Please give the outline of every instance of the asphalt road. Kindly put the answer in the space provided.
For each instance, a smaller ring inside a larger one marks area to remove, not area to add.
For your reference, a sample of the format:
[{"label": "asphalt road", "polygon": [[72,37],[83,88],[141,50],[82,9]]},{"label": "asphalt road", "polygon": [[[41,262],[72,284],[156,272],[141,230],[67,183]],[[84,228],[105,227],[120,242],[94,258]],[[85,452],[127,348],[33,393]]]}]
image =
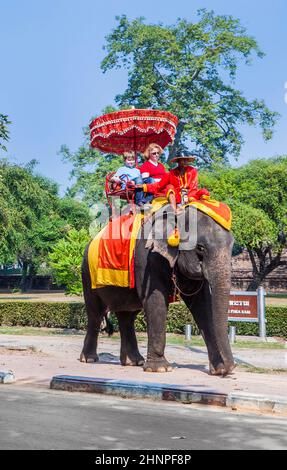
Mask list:
[{"label": "asphalt road", "polygon": [[169,403],[155,402],[147,400],[134,400],[83,393],[72,393],[7,385],[0,385],[0,449],[19,450],[50,450],[54,449],[69,450],[114,450],[149,449],[156,450],[247,449],[287,449],[287,418],[255,414],[245,414],[219,409]]}]

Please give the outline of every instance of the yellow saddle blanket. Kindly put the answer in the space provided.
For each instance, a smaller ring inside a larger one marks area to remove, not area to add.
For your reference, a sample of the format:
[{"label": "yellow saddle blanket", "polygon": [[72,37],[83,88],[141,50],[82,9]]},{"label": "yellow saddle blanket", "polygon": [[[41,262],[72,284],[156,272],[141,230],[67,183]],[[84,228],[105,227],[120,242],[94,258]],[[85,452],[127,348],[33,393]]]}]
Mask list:
[{"label": "yellow saddle blanket", "polygon": [[208,215],[212,218],[224,228],[229,231],[231,230],[232,214],[230,208],[225,204],[219,201],[210,198],[205,196],[204,196],[199,200],[193,200],[187,204],[195,207],[202,212]]}]

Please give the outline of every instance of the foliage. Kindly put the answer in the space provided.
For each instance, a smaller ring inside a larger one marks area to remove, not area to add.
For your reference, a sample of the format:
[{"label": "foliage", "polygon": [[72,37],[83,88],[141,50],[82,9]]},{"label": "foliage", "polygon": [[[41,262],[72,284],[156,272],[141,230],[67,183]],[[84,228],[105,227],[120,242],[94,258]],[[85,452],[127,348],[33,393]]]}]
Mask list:
[{"label": "foliage", "polygon": [[72,197],[67,196],[65,197],[57,199],[57,212],[61,220],[65,221],[65,232],[73,228],[76,230],[88,229],[91,219],[88,208],[86,206],[83,202],[72,198]]},{"label": "foliage", "polygon": [[128,71],[128,84],[126,90],[114,99],[119,106],[133,105],[139,108],[165,109],[177,115],[181,121],[170,157],[178,147],[184,147],[190,140],[195,145],[202,162],[209,164],[213,161],[227,161],[229,155],[238,156],[243,143],[243,138],[238,126],[245,124],[260,126],[265,140],[270,140],[278,114],[269,110],[263,100],[256,99],[249,101],[245,98],[242,92],[233,87],[240,63],[251,64],[253,57],[264,57],[255,39],[247,34],[246,29],[241,25],[239,20],[225,15],[220,16],[202,9],[198,11],[198,22],[189,22],[185,19],[178,19],[174,25],[153,24],[147,25],[142,17],[129,21],[125,15],[117,17],[118,24],[112,32],[107,36],[105,49],[107,53],[101,65],[103,71],[124,68]]},{"label": "foliage", "polygon": [[0,113],[0,151],[1,149],[5,151],[7,150],[3,142],[7,142],[9,139],[9,134],[7,126],[11,123],[8,119],[8,116]]},{"label": "foliage", "polygon": [[99,203],[106,203],[105,189],[105,180],[107,174],[118,169],[123,163],[122,157],[109,154],[105,156],[96,150],[83,145],[76,152],[72,153],[67,146],[63,145],[60,150],[63,160],[71,162],[73,166],[70,177],[75,179],[75,181],[68,191],[68,195],[71,197],[79,196],[90,207]]},{"label": "foliage", "polygon": [[73,227],[89,227],[90,217],[87,208],[82,204],[69,198],[59,198],[57,185],[52,181],[42,176],[34,174],[35,161],[24,167],[10,164],[5,160],[1,160],[0,165],[0,264],[17,262],[21,265],[23,273],[22,289],[26,288],[25,284],[27,276],[31,279],[38,269],[46,260],[48,254],[54,244],[69,230]]},{"label": "foliage", "polygon": [[72,229],[67,233],[66,237],[58,241],[53,247],[49,255],[49,262],[54,271],[54,275],[57,283],[66,287],[66,294],[82,294],[81,267],[84,250],[90,239],[89,232],[85,229],[79,229],[81,230]]},{"label": "foliage", "polygon": [[84,304],[80,302],[4,302],[0,304],[0,324],[14,326],[18,325],[23,326],[46,327],[51,327],[71,328],[82,329],[86,327],[86,314]]},{"label": "foliage", "polygon": [[[0,325],[44,327],[85,329],[87,325],[87,321],[85,307],[82,302],[17,302],[0,302]],[[192,315],[183,302],[169,305],[167,321],[167,332],[172,333],[183,333],[184,329],[184,325],[188,323],[192,324],[192,329],[194,336],[200,333],[193,319]],[[287,339],[287,307],[266,306],[266,322],[267,336],[277,336]],[[258,335],[258,324],[241,322],[230,322],[230,325],[236,326],[236,333],[242,335]],[[142,313],[137,316],[136,325],[137,332],[146,331],[146,325]]]},{"label": "foliage", "polygon": [[237,244],[243,247],[247,247],[251,249],[262,246],[268,246],[276,243],[277,239],[277,228],[276,224],[262,209],[258,209],[243,203],[232,203],[233,217],[233,231],[235,235]]},{"label": "foliage", "polygon": [[278,267],[286,264],[281,258],[282,250],[286,248],[287,224],[287,182],[286,178],[287,166],[287,156],[283,156],[270,159],[254,160],[239,168],[231,168],[219,166],[213,168],[211,172],[202,172],[200,178],[202,184],[210,189],[214,198],[227,202],[231,207],[233,214],[233,227],[236,243],[247,249],[252,263],[254,279],[249,288],[255,290],[265,277],[273,270]]}]

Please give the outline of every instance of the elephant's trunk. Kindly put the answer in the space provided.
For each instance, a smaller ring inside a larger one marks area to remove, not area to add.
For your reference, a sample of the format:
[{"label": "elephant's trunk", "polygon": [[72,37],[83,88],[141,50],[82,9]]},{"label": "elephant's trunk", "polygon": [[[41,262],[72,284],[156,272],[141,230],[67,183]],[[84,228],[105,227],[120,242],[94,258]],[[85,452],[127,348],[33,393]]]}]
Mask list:
[{"label": "elephant's trunk", "polygon": [[216,374],[221,374],[225,375],[230,372],[234,367],[234,361],[228,337],[228,314],[229,300],[231,285],[231,267],[226,265],[222,266],[218,266],[218,256],[215,264],[213,267],[210,265],[211,268],[209,274],[208,279],[211,291],[211,300],[212,318],[214,337],[218,351],[222,359],[222,364],[219,364],[212,372]]}]

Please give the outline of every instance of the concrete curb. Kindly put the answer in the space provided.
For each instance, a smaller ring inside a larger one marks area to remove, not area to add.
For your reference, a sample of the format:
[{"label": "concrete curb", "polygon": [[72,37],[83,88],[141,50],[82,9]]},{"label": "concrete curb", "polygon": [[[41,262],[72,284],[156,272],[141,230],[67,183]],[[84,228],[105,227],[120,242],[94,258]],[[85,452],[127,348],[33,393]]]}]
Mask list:
[{"label": "concrete curb", "polygon": [[224,394],[193,391],[187,387],[170,384],[165,384],[124,380],[118,380],[102,378],[98,378],[71,376],[54,376],[50,384],[50,388],[58,390],[85,392],[120,396],[126,398],[149,398],[170,401],[175,401],[183,403],[193,403],[210,404],[220,406],[226,406],[226,397]]},{"label": "concrete curb", "polygon": [[16,379],[15,380],[15,375],[13,371],[11,370],[7,371],[0,371],[0,384],[9,384],[14,383]]},{"label": "concrete curb", "polygon": [[287,398],[280,396],[268,396],[260,395],[245,393],[236,393],[232,392],[227,396],[226,406],[236,410],[239,409],[252,410],[256,410],[262,412],[269,412],[279,414],[287,414]]},{"label": "concrete curb", "polygon": [[107,395],[116,395],[125,398],[148,398],[157,400],[172,401],[188,404],[201,404],[217,406],[229,408],[233,410],[248,410],[281,414],[287,414],[287,399],[280,396],[271,396],[257,395],[245,393],[233,393],[226,394],[213,392],[197,391],[193,390],[188,387],[172,384],[156,383],[121,380],[117,380],[105,378],[97,378],[61,375],[53,377],[50,384],[50,388],[56,390],[106,394]]}]

